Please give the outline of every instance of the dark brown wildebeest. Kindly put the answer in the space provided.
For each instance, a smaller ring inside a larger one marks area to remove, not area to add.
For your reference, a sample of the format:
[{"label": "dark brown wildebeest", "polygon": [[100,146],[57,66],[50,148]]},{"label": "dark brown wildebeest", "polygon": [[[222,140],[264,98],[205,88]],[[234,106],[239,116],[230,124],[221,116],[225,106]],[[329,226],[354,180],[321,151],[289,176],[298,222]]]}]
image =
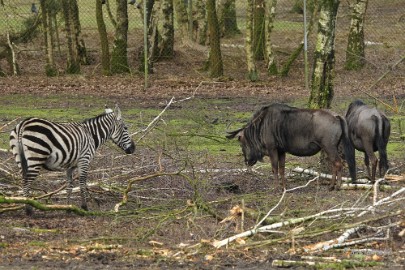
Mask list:
[{"label": "dark brown wildebeest", "polygon": [[234,131],[228,132],[227,138],[230,139],[237,137],[241,145],[246,164],[250,166],[254,165],[258,161],[262,161],[264,156],[269,156],[271,161],[272,171],[277,182],[279,172],[285,189],[285,157],[287,153],[297,156],[311,156],[316,154],[323,148],[332,164],[332,180],[330,186],[331,191],[335,188],[339,189],[341,182],[343,164],[338,152],[338,145],[342,142],[352,181],[355,181],[355,168],[354,149],[350,142],[348,135],[347,125],[343,117],[334,115],[326,110],[322,110],[300,109],[283,104],[277,103],[264,107],[255,113],[253,117],[244,127]]},{"label": "dark brown wildebeest", "polygon": [[[365,153],[364,160],[369,178],[374,182],[375,181],[376,169],[378,160],[374,152],[378,150],[379,154],[379,170],[380,178],[388,170],[387,151],[386,149],[390,134],[390,124],[389,120],[384,113],[373,107],[368,106],[360,100],[356,100],[351,103],[346,114],[346,119],[349,130],[349,137],[354,146],[355,149]],[[369,164],[371,162],[372,170],[371,173]]]}]

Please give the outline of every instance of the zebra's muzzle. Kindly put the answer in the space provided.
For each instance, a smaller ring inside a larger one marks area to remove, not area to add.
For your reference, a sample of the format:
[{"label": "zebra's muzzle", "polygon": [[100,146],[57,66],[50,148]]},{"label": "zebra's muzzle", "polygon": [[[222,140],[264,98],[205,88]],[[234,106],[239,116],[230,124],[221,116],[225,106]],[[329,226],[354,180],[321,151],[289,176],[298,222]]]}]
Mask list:
[{"label": "zebra's muzzle", "polygon": [[131,145],[123,151],[125,151],[125,153],[129,154],[133,154],[135,151],[135,144],[133,143],[131,143]]}]

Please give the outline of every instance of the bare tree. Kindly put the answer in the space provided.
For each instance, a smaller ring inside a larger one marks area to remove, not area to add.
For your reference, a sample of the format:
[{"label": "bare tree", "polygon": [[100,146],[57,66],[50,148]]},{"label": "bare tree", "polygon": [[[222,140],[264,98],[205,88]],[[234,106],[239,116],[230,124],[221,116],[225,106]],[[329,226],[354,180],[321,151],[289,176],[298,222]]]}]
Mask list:
[{"label": "bare tree", "polygon": [[253,18],[254,0],[248,0],[246,16],[246,38],[245,45],[247,61],[248,73],[248,78],[252,81],[256,81],[258,78],[258,74],[256,68],[254,56],[253,51],[252,41],[253,31]]},{"label": "bare tree", "polygon": [[311,108],[330,108],[331,103],[334,94],[333,87],[335,56],[334,46],[336,27],[336,17],[339,4],[339,0],[327,0],[323,1],[320,1],[320,14],[318,24],[317,44],[314,56],[314,64],[312,76],[311,95],[310,93],[309,106]]},{"label": "bare tree", "polygon": [[62,6],[65,23],[65,30],[67,42],[68,51],[67,60],[67,65],[66,72],[69,74],[76,74],[80,73],[80,62],[78,58],[77,51],[78,50],[74,50],[73,33],[73,27],[70,4],[71,4],[69,0],[62,0]]},{"label": "bare tree", "polygon": [[236,34],[240,34],[241,32],[238,27],[236,18],[236,7],[235,0],[220,0],[218,3],[218,13],[220,30],[221,36],[225,36],[228,37],[233,36]]},{"label": "bare tree", "polygon": [[46,59],[47,63],[45,68],[46,76],[56,76],[58,72],[55,64],[54,55],[53,30],[51,17],[50,12],[52,8],[53,1],[47,0],[40,0],[40,4],[42,12],[42,24],[44,35],[44,41],[46,52]]},{"label": "bare tree", "polygon": [[114,44],[111,56],[111,70],[112,74],[127,73],[130,71],[129,69],[127,53],[127,45],[128,23],[127,0],[116,0],[116,5],[117,7],[116,12],[117,24],[115,29],[115,33]]},{"label": "bare tree", "polygon": [[254,56],[256,60],[263,60],[265,57],[265,0],[254,0],[253,17],[253,37],[252,41]]},{"label": "bare tree", "polygon": [[220,46],[220,37],[218,20],[216,12],[215,0],[207,0],[207,17],[209,33],[210,46],[209,57],[209,72],[211,77],[219,77],[223,75],[223,65]]},{"label": "bare tree", "polygon": [[161,39],[159,46],[159,57],[166,58],[172,58],[174,54],[174,33],[173,10],[173,0],[162,0],[161,7],[163,20],[162,24]]},{"label": "bare tree", "polygon": [[103,75],[109,75],[111,74],[110,65],[110,59],[109,46],[106,28],[103,16],[102,3],[103,0],[96,0],[96,18],[99,36],[100,37],[101,49],[101,61],[102,71]]},{"label": "bare tree", "polygon": [[271,0],[271,4],[270,5],[266,10],[268,23],[267,22],[266,41],[266,50],[267,70],[269,75],[274,75],[278,74],[277,65],[274,52],[272,48],[272,40],[271,38],[272,34],[272,30],[274,26],[274,21],[276,12],[277,0]]},{"label": "bare tree", "polygon": [[365,64],[365,54],[364,31],[364,23],[368,0],[356,0],[356,2],[351,6],[352,10],[350,27],[348,39],[348,43],[346,53],[346,57],[345,68],[349,70],[357,70],[362,68]]}]

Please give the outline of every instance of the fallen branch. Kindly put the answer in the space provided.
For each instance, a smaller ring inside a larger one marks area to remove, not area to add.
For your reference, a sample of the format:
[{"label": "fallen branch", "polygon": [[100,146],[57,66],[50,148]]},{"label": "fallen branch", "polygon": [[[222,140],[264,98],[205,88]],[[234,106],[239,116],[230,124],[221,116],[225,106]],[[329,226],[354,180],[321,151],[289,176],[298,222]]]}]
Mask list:
[{"label": "fallen branch", "polygon": [[[388,185],[380,185],[376,186],[373,184],[357,184],[345,183],[347,184],[342,184],[340,187],[340,189],[345,190],[354,190],[358,189],[367,190],[375,188],[373,187],[378,187],[380,191],[392,190],[393,188],[392,186]],[[381,180],[385,180],[383,179],[378,179]]]},{"label": "fallen branch", "polygon": [[[300,167],[297,167],[292,170],[293,172],[302,173],[308,174],[314,176],[318,176],[321,178],[328,179],[332,179],[332,175],[323,173],[320,173],[314,170],[310,169],[304,169]],[[371,182],[367,179],[358,179],[357,178],[356,183],[361,184],[365,184]],[[346,177],[342,177],[342,182],[350,182],[352,181],[351,178]]]},{"label": "fallen branch", "polygon": [[43,204],[33,199],[31,199],[24,197],[10,197],[0,196],[0,205],[1,203],[8,204],[24,204],[29,205],[39,210],[46,211],[68,211],[82,216],[99,215],[99,213],[94,212],[86,211],[74,205],[49,205]]},{"label": "fallen branch", "polygon": [[338,263],[341,268],[345,268],[344,266],[346,265],[351,268],[354,267],[360,267],[375,266],[376,264],[380,264],[382,265],[384,263],[379,263],[372,261],[368,261],[346,260],[339,260],[328,262],[310,261],[306,261],[284,260],[273,260],[272,265],[274,267],[282,267],[286,268],[304,266],[309,266],[314,267],[318,266],[323,268],[326,269],[332,269],[337,268],[335,263]]},{"label": "fallen branch", "polygon": [[327,210],[311,215],[303,217],[295,218],[290,219],[283,221],[249,230],[236,235],[230,237],[220,241],[215,241],[213,244],[214,247],[218,248],[228,244],[240,238],[247,237],[254,235],[260,232],[268,232],[281,227],[286,226],[292,225],[306,221],[315,219],[320,217],[327,218],[326,214],[338,213],[342,213],[346,212],[346,214],[351,214],[355,211],[363,210],[364,208],[358,209],[360,208],[341,208],[337,209],[331,209]]}]

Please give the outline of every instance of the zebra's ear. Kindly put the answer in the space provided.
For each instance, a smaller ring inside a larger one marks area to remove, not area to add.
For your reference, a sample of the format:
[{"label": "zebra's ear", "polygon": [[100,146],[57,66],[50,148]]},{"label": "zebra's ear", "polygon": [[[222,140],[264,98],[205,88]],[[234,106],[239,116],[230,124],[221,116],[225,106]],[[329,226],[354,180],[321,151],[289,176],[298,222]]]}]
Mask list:
[{"label": "zebra's ear", "polygon": [[113,110],[112,109],[107,107],[107,105],[105,105],[105,114],[108,114],[113,112]]},{"label": "zebra's ear", "polygon": [[122,115],[121,117],[121,111],[117,103],[114,111],[114,112],[117,118],[117,120],[121,120]]}]

